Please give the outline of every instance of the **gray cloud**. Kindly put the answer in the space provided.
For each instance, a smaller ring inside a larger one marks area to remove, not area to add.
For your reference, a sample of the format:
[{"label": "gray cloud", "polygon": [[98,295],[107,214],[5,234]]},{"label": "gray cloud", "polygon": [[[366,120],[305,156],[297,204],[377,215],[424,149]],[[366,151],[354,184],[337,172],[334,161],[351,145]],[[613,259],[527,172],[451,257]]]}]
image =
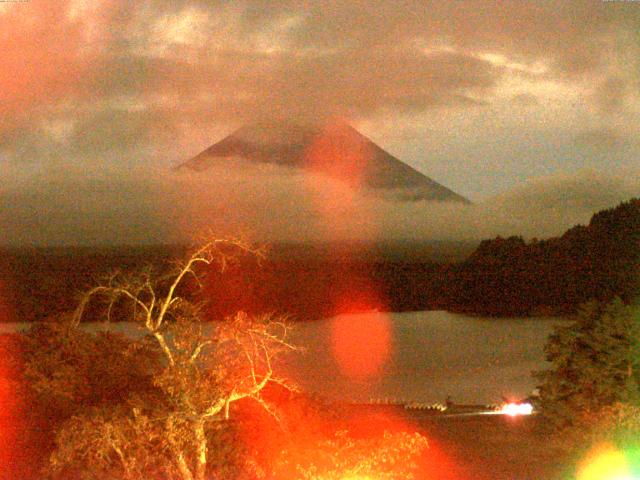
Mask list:
[{"label": "gray cloud", "polygon": [[[195,154],[235,126],[264,117],[310,117],[339,116],[369,124],[370,131],[402,136],[401,123],[410,130],[413,164],[464,195],[495,191],[531,175],[577,168],[583,155],[596,167],[606,152],[610,160],[630,164],[633,152],[615,158],[609,151],[633,145],[633,119],[638,110],[640,9],[629,2],[572,1],[504,2],[499,1],[427,2],[251,1],[150,0],[142,2],[111,1],[88,3],[65,0],[0,5],[0,51],[4,52],[0,74],[0,156],[2,224],[7,241],[44,242],[137,242],[171,239],[206,223],[228,230],[253,230],[264,238],[397,235],[454,238],[515,233],[540,236],[555,234],[599,208],[626,198],[635,190],[622,182],[603,185],[600,177],[526,185],[516,192],[470,208],[396,203],[359,195],[353,198],[335,185],[282,172],[251,171],[241,179],[224,168],[209,179],[178,179],[155,172]],[[337,223],[329,226],[320,206],[334,195],[345,199],[345,205],[335,205]],[[598,185],[580,190],[576,185]]]},{"label": "gray cloud", "polygon": [[613,129],[604,127],[606,128],[601,128],[586,130],[578,134],[575,140],[578,146],[580,147],[592,149],[596,151],[608,151],[631,145],[633,142],[624,132],[620,132]]},{"label": "gray cloud", "polygon": [[593,95],[596,106],[604,113],[615,113],[624,109],[625,102],[629,95],[629,82],[623,78],[617,77],[610,77],[596,85]]},{"label": "gray cloud", "polygon": [[[100,3],[70,15],[77,6],[70,2],[56,2],[55,8],[39,2],[3,9],[0,20],[6,27],[0,39],[7,74],[0,77],[1,90],[11,95],[0,112],[0,128],[18,125],[23,129],[56,111],[84,122],[82,135],[91,136],[91,116],[112,117],[123,134],[84,141],[84,136],[77,136],[78,148],[117,146],[119,142],[145,141],[144,128],[153,137],[157,128],[162,137],[185,120],[195,124],[240,122],[262,116],[320,116],[324,114],[365,118],[381,112],[420,112],[442,105],[464,106],[482,104],[509,70],[481,56],[485,53],[501,54],[526,66],[542,61],[553,68],[546,75],[569,82],[587,81],[594,84],[592,101],[605,111],[621,109],[630,90],[621,87],[637,77],[637,69],[625,68],[626,73],[608,78],[611,52],[638,50],[638,41],[632,35],[640,20],[640,12],[635,6],[609,2],[516,2],[506,8],[503,2],[375,2],[269,2],[239,1],[235,2],[165,1],[131,2]],[[126,103],[148,114],[113,112],[114,104]],[[19,84],[13,79],[16,68],[24,80]]]},{"label": "gray cloud", "polygon": [[585,171],[575,175],[552,176],[530,181],[511,191],[481,203],[469,206],[445,203],[419,202],[400,202],[380,198],[364,191],[354,192],[332,180],[271,165],[249,165],[241,161],[233,161],[224,168],[215,168],[200,174],[177,174],[155,175],[147,171],[133,169],[128,178],[83,171],[59,172],[43,172],[40,179],[22,177],[19,171],[2,173],[14,177],[14,188],[0,192],[0,221],[4,227],[1,243],[72,244],[121,243],[155,243],[185,241],[208,230],[224,235],[241,235],[256,241],[358,239],[362,240],[425,239],[455,240],[488,238],[497,235],[521,235],[541,238],[560,234],[577,223],[586,223],[594,212],[640,195],[639,175],[621,177],[605,176],[593,171]]}]

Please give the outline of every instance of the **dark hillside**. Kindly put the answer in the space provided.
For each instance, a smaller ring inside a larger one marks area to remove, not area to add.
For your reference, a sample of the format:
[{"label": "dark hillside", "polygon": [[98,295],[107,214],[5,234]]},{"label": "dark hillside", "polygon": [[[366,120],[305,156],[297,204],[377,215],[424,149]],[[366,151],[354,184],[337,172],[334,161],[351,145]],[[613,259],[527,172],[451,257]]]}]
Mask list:
[{"label": "dark hillside", "polygon": [[456,269],[456,286],[451,290],[450,307],[457,310],[490,315],[525,315],[543,313],[572,313],[579,304],[592,299],[608,302],[617,295],[627,302],[633,301],[640,292],[640,199],[633,199],[616,207],[596,213],[587,226],[576,225],[560,237],[527,243],[520,237],[498,238],[483,241],[473,254]]},{"label": "dark hillside", "polygon": [[[277,244],[272,246],[261,264],[246,258],[230,266],[223,276],[212,273],[208,279],[206,291],[212,318],[219,318],[241,309],[250,313],[285,312],[298,319],[318,318],[342,311],[377,309],[399,311],[444,308],[444,288],[450,282],[448,262],[463,260],[475,248],[475,244],[456,242],[435,242],[413,243],[398,242],[382,244],[349,243],[313,244]],[[157,270],[166,268],[170,260],[182,256],[186,247],[176,246],[141,247],[26,249],[0,249],[0,321],[24,322],[41,320],[75,308],[80,294],[114,271],[129,272],[151,265]]]},{"label": "dark hillside", "polygon": [[[640,293],[640,200],[635,199],[595,214],[588,225],[573,227],[560,237],[528,242],[521,237],[497,238],[476,244],[460,242],[380,243],[275,244],[261,263],[245,257],[229,267],[223,276],[212,272],[207,279],[205,293],[211,319],[220,318],[241,309],[249,313],[281,312],[298,319],[309,319],[362,310],[408,311],[442,309],[482,315],[517,316],[572,313],[580,303],[593,299],[607,302],[617,295],[629,303]],[[139,269],[151,264],[158,270],[165,268],[170,260],[182,256],[185,246],[36,249],[0,250],[0,321],[36,321],[74,308],[80,293],[114,270],[127,271]]]},{"label": "dark hillside", "polygon": [[41,320],[75,308],[81,293],[94,285],[111,272],[136,270],[150,264],[161,265],[183,252],[185,247],[169,246],[151,247],[55,248],[13,248],[0,250],[0,321],[28,322]]}]

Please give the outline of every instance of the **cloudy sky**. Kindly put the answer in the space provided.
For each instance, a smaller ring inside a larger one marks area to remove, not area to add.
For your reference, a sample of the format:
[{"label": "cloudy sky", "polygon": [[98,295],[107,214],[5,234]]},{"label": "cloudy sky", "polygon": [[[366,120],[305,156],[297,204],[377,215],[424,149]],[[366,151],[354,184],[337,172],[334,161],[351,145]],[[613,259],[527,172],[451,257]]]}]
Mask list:
[{"label": "cloudy sky", "polygon": [[[420,205],[371,205],[370,199],[358,199],[352,207],[377,212],[369,221],[375,230],[392,228],[400,235],[452,237],[514,233],[552,235],[600,209],[640,193],[636,179],[640,161],[640,3],[619,1],[334,1],[227,1],[168,0],[140,1],[29,0],[0,3],[0,200],[1,243],[120,243],[170,239],[179,222],[190,224],[194,200],[186,201],[184,191],[198,191],[198,201],[212,206],[204,216],[221,228],[250,219],[286,237],[297,237],[292,215],[308,220],[304,225],[317,233],[323,220],[312,202],[291,202],[291,191],[304,197],[300,180],[281,172],[252,171],[245,179],[221,170],[205,180],[174,179],[170,168],[196,154],[242,124],[261,118],[344,118],[395,156],[482,207],[482,212]],[[256,200],[274,207],[260,217],[251,206]],[[341,235],[369,230],[345,221]],[[240,184],[229,189],[231,179]]]}]

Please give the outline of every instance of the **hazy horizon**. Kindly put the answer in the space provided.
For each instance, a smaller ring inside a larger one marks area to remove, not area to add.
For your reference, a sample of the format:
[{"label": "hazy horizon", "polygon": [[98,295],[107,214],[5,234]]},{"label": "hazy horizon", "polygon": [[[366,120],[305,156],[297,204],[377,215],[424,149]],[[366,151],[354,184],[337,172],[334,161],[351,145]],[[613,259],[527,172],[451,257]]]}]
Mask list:
[{"label": "hazy horizon", "polygon": [[198,173],[152,172],[136,171],[129,177],[92,172],[91,176],[68,172],[50,172],[39,179],[14,177],[13,188],[0,193],[2,230],[0,245],[76,246],[187,243],[208,231],[221,236],[240,236],[255,242],[406,241],[477,241],[499,235],[545,238],[560,235],[575,224],[586,224],[595,212],[640,195],[640,175],[617,176],[586,170],[573,175],[550,176],[528,181],[507,192],[471,205],[443,202],[418,201],[406,202],[383,198],[365,190],[355,192],[330,178],[270,165],[257,165],[233,159],[224,166]]}]

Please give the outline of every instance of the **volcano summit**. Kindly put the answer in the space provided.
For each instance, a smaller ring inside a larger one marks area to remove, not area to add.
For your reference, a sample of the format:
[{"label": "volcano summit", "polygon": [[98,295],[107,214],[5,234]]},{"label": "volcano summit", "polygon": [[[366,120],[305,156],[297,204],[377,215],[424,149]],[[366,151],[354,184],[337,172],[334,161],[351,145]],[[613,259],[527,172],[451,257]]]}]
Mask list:
[{"label": "volcano summit", "polygon": [[308,125],[280,122],[268,122],[244,126],[189,160],[179,165],[177,169],[188,169],[200,172],[231,159],[240,159],[251,162],[270,163],[320,174],[339,180],[354,188],[363,188],[377,194],[400,200],[426,200],[470,203],[466,199],[409,166],[387,152],[346,123],[331,123],[320,125]]}]

